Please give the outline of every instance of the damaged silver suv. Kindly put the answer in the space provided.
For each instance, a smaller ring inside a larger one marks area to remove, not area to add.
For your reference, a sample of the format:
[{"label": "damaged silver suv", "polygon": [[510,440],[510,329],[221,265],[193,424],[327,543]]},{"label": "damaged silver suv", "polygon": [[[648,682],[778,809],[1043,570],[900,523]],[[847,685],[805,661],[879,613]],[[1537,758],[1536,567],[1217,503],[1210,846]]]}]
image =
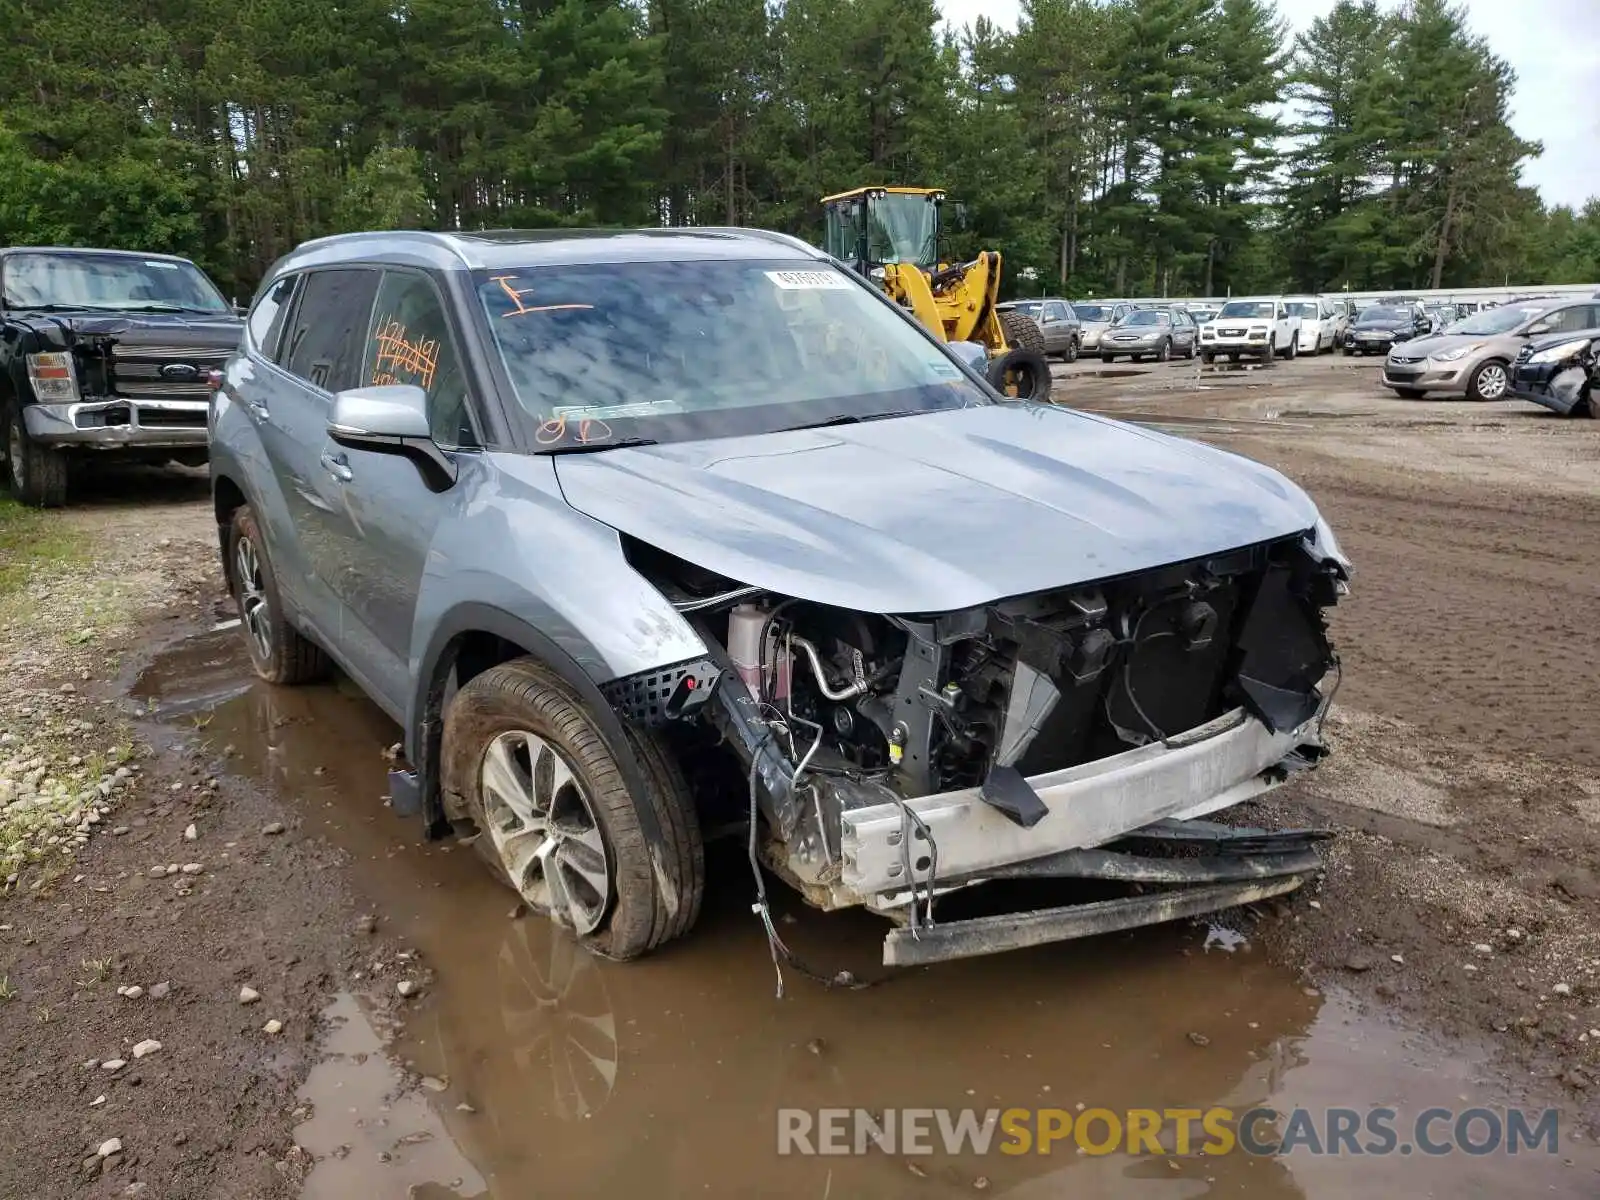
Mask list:
[{"label": "damaged silver suv", "polygon": [[[1315,831],[1266,832],[1204,819],[1262,793],[1322,755],[1319,731],[1337,669],[1323,614],[1344,589],[1349,565],[1309,498],[1276,472],[1209,447],[1065,409],[1008,400],[877,291],[797,240],[752,230],[366,235],[309,242],[276,265],[261,287],[211,410],[211,469],[223,558],[255,669],[273,683],[304,683],[337,664],[402,726],[409,768],[390,776],[396,809],[419,813],[433,835],[470,838],[496,874],[597,953],[629,959],[689,930],[704,886],[702,837],[731,828],[746,837],[764,916],[763,867],[823,909],[865,905],[890,920],[883,958],[891,965],[961,957],[1202,913],[1291,891],[1318,869]],[[1015,904],[1015,880],[1071,881],[1073,903]]]}]

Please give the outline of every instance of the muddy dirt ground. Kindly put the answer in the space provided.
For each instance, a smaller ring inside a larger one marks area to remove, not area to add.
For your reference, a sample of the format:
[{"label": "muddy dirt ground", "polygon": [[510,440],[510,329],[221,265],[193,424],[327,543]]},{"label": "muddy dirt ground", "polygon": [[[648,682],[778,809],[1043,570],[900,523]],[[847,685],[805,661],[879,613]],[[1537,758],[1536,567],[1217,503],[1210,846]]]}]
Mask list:
[{"label": "muddy dirt ground", "polygon": [[[1334,626],[1344,666],[1327,764],[1250,812],[1250,820],[1337,829],[1324,878],[1286,902],[1216,920],[910,972],[862,993],[823,992],[794,977],[780,1003],[737,848],[711,847],[706,911],[693,937],[644,962],[620,967],[575,954],[455,846],[427,844],[383,806],[384,753],[397,731],[348,685],[273,690],[250,683],[222,595],[203,481],[148,473],[106,481],[61,518],[86,551],[0,602],[0,766],[21,776],[103,769],[110,785],[75,857],[21,865],[0,900],[0,1196],[315,1197],[606,1195],[1001,1195],[1344,1196],[1352,1193],[1594,1196],[1600,1189],[1600,779],[1591,732],[1600,704],[1600,422],[1560,420],[1525,405],[1399,402],[1376,385],[1376,363],[1322,356],[1253,372],[1083,363],[1059,370],[1058,399],[1212,442],[1277,466],[1312,491],[1358,568]],[[778,1106],[1370,1105],[1558,1105],[1562,1153],[1537,1159],[943,1158],[778,1159],[772,1146]],[[784,935],[804,956],[874,977],[880,927],[863,914],[816,915],[789,902]]]}]

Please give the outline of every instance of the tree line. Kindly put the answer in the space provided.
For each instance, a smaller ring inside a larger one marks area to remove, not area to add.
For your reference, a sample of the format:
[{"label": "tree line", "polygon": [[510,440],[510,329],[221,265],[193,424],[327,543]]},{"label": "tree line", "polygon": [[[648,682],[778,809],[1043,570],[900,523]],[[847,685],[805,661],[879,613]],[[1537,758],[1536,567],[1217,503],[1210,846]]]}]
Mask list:
[{"label": "tree line", "polygon": [[1600,278],[1600,197],[1579,211],[1544,206],[1517,171],[1540,148],[1515,136],[1506,120],[1514,73],[1444,0],[1410,0],[1398,10],[1345,0],[1294,39],[1269,0],[1025,0],[1016,31],[982,19],[956,32],[945,29],[934,0],[127,0],[0,0],[0,242],[108,245],[188,254],[242,298],[276,257],[308,238],[355,228],[748,224],[820,237],[820,196],[865,183],[938,185],[967,207],[952,253],[990,246],[1005,251],[1009,290],[1179,295],[1578,281]]}]

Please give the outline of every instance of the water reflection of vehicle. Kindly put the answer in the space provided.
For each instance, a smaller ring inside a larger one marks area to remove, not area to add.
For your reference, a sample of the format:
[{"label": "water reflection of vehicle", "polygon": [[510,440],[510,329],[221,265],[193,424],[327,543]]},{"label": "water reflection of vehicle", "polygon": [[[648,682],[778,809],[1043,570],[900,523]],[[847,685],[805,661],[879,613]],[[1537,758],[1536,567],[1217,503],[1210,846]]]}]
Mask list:
[{"label": "water reflection of vehicle", "polygon": [[[1285,1064],[1320,1003],[1252,956],[1215,953],[1183,959],[1151,950],[1199,943],[1191,930],[1140,937],[1141,948],[1025,952],[1026,968],[1008,975],[1006,1008],[1027,1019],[973,1024],[979,1004],[994,1002],[992,968],[899,977],[888,985],[848,996],[805,987],[774,1006],[764,946],[742,919],[743,899],[730,893],[704,919],[728,926],[645,966],[620,969],[583,952],[543,921],[517,920],[488,954],[490,929],[462,931],[462,951],[493,962],[494,987],[475,983],[466,962],[440,968],[450,981],[404,1055],[450,1084],[438,1101],[456,1139],[500,1200],[539,1195],[621,1195],[894,1196],[918,1186],[953,1195],[985,1177],[996,1195],[1057,1195],[1050,1177],[1068,1169],[1076,1182],[1139,1173],[1138,1161],[1119,1154],[1114,1165],[1059,1149],[1052,1156],[934,1156],[919,1160],[920,1179],[895,1155],[787,1159],[776,1154],[777,1109],[1054,1106],[1155,1107],[1266,1099]],[[1248,1168],[1254,1196],[1298,1195],[1278,1166],[1258,1162]],[[872,957],[873,926],[851,921],[858,956]],[[1204,1174],[1244,1178],[1247,1165],[1208,1160]],[[1190,1029],[1207,1028],[1211,1043],[1201,1055],[1187,1038]],[[805,914],[792,936],[803,944],[817,918]],[[1168,988],[1175,960],[1183,964],[1180,998]],[[1171,1178],[1161,1178],[1154,1195],[1174,1196]]]}]

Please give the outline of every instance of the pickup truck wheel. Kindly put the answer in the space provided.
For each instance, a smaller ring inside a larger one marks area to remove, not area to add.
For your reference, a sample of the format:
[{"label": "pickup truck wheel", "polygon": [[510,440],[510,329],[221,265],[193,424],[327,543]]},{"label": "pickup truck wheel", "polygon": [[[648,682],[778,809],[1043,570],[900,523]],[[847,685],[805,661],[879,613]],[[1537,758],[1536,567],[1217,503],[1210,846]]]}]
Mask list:
[{"label": "pickup truck wheel", "polygon": [[1292,334],[1283,355],[1286,361],[1292,361],[1297,357],[1298,351],[1298,334]]},{"label": "pickup truck wheel", "polygon": [[287,622],[281,600],[281,595],[253,510],[245,504],[234,511],[229,530],[227,568],[228,581],[234,597],[252,666],[261,678],[275,684],[293,685],[316,681],[327,674],[330,662],[324,652]]},{"label": "pickup truck wheel", "polygon": [[1468,388],[1468,398],[1475,401],[1494,401],[1504,398],[1509,382],[1509,378],[1506,364],[1500,360],[1491,359],[1479,366],[1472,376]]},{"label": "pickup truck wheel", "polygon": [[[479,830],[474,845],[493,871],[530,906],[573,934],[586,948],[608,959],[631,960],[688,931],[697,918],[704,886],[703,847],[691,793],[668,752],[651,731],[629,727],[622,752],[632,754],[644,777],[644,795],[631,795],[616,757],[580,698],[562,679],[531,658],[519,658],[486,670],[463,685],[446,711],[441,755],[442,783],[447,800],[468,815]],[[643,825],[661,830],[660,844],[647,840]]]},{"label": "pickup truck wheel", "polygon": [[68,483],[67,457],[54,448],[37,443],[29,436],[19,411],[12,405],[5,408],[6,467],[12,495],[21,504],[39,508],[62,507],[66,502]]}]

